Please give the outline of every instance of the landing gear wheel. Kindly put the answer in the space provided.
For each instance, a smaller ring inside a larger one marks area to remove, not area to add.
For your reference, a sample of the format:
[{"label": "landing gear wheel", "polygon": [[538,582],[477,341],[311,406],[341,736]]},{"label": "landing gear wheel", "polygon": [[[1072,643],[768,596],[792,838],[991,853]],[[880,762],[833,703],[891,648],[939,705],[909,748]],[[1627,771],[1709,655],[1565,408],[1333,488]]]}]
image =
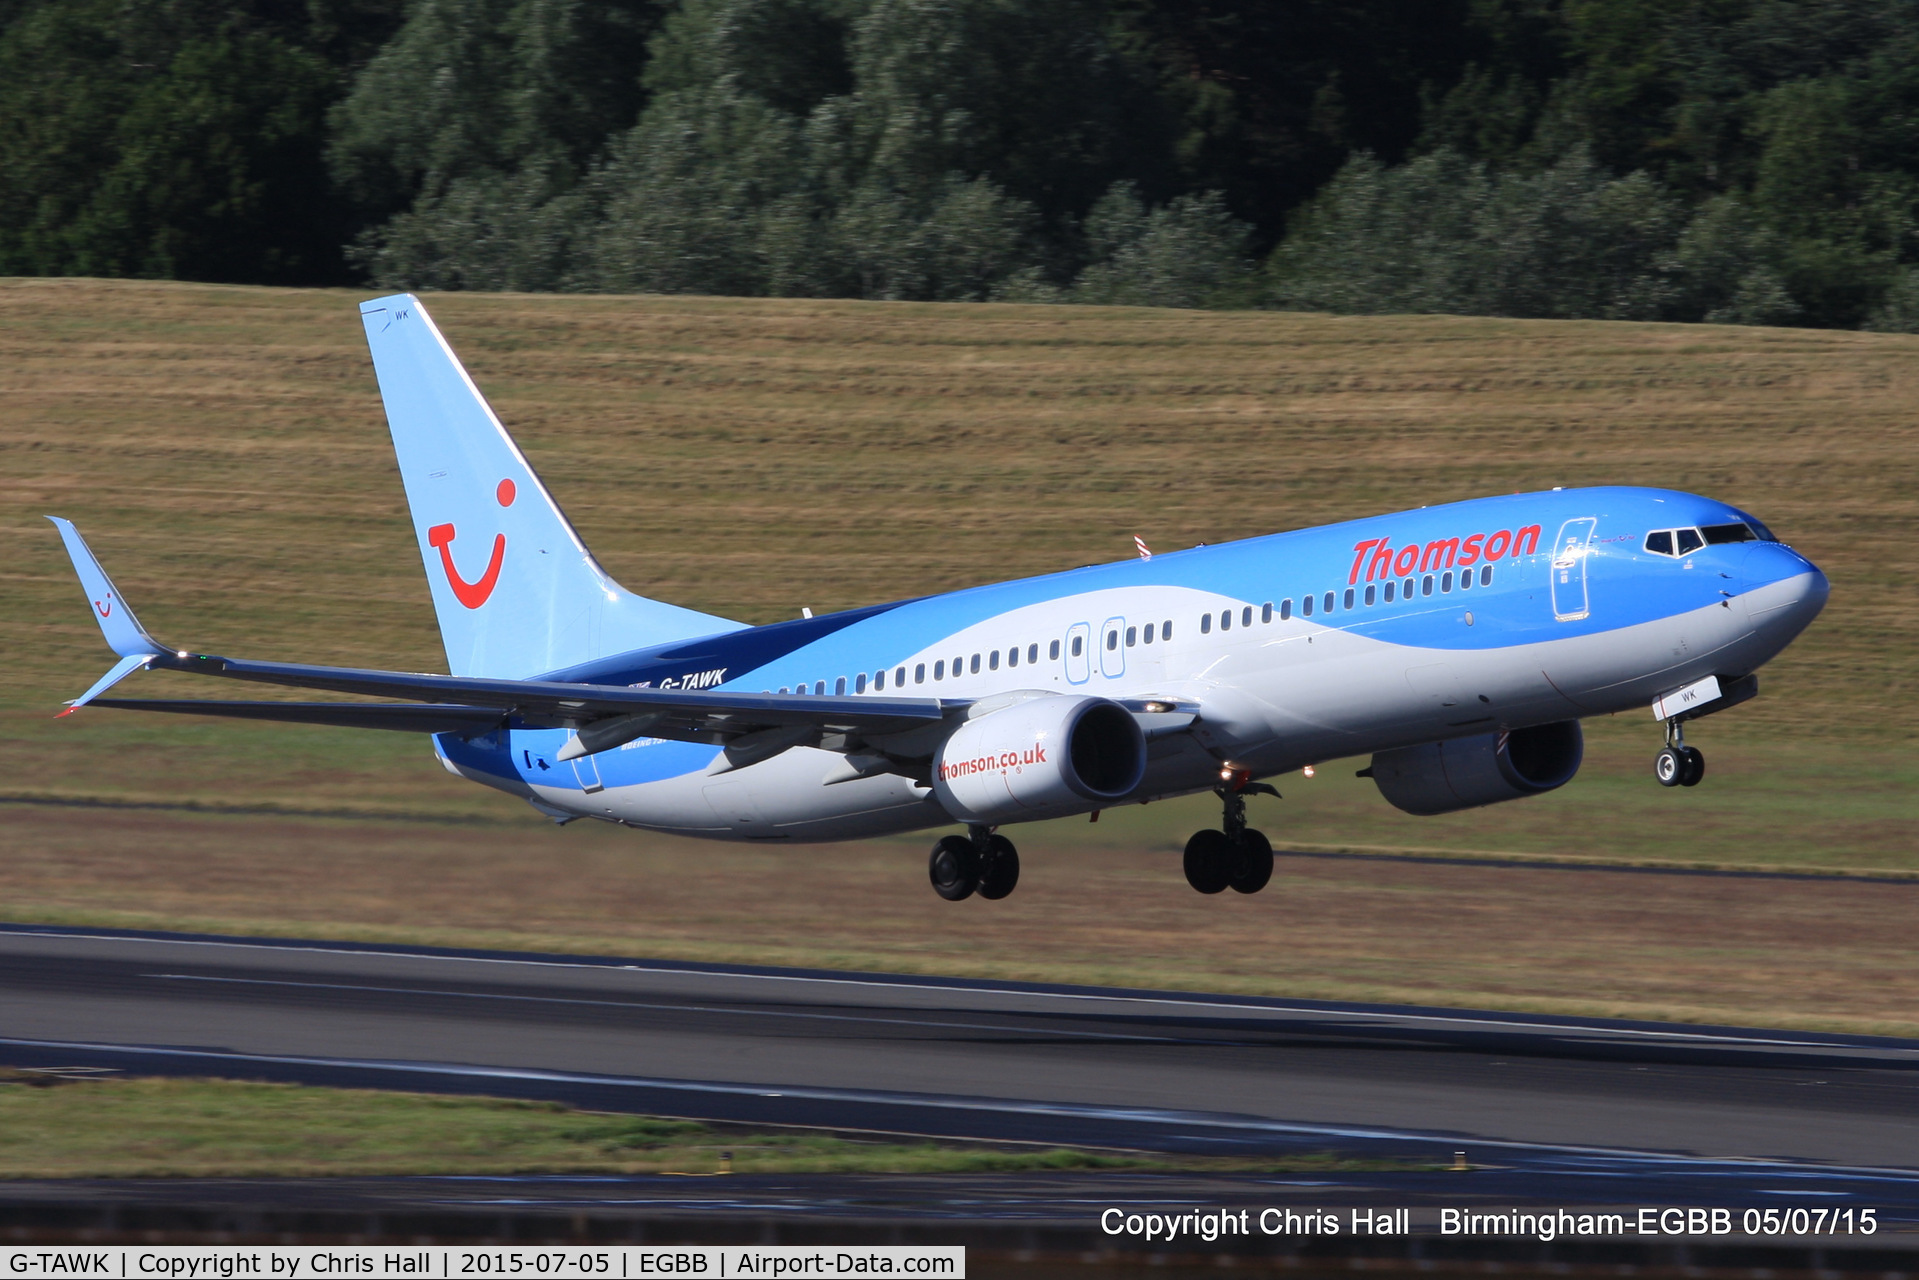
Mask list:
[{"label": "landing gear wheel", "polygon": [[1243,831],[1233,859],[1229,884],[1232,889],[1243,894],[1257,893],[1269,884],[1274,868],[1274,857],[1270,843],[1261,832],[1249,828]]},{"label": "landing gear wheel", "polygon": [[971,840],[958,836],[947,836],[936,842],[929,859],[929,879],[936,893],[946,901],[959,901],[971,896],[980,885],[980,860]]},{"label": "landing gear wheel", "polygon": [[1684,762],[1678,784],[1685,787],[1695,787],[1703,778],[1705,771],[1705,760],[1701,751],[1694,747],[1684,747],[1680,749],[1684,757]]},{"label": "landing gear wheel", "polygon": [[1684,753],[1687,749],[1668,745],[1660,751],[1655,758],[1654,767],[1655,777],[1661,786],[1672,787],[1681,785],[1687,771],[1687,759]]},{"label": "landing gear wheel", "polygon": [[1018,883],[1020,868],[1018,853],[1011,841],[1000,835],[990,837],[988,851],[978,882],[978,893],[983,899],[994,900],[1003,899],[1011,893]]},{"label": "landing gear wheel", "polygon": [[1220,830],[1202,830],[1191,837],[1185,847],[1183,864],[1186,877],[1192,888],[1203,894],[1219,894],[1230,884],[1239,853],[1233,841]]}]

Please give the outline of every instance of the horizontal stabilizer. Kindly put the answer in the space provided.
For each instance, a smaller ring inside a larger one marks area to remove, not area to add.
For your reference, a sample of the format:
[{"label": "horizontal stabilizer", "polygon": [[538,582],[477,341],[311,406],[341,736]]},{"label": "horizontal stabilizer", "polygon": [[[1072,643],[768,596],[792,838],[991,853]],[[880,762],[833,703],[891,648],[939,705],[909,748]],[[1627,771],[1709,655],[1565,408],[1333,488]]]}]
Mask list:
[{"label": "horizontal stabilizer", "polygon": [[454,732],[476,733],[501,725],[505,714],[498,708],[427,704],[375,704],[242,701],[101,699],[95,705],[116,709],[165,712],[233,718],[426,733]]}]

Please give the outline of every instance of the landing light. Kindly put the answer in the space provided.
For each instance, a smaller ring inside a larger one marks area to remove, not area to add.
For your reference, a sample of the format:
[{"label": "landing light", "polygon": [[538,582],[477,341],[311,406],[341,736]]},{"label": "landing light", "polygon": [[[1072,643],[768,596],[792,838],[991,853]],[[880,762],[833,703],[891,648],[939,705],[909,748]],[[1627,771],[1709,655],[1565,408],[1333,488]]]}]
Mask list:
[{"label": "landing light", "polygon": [[1316,772],[1315,766],[1308,765],[1303,768],[1303,776],[1310,778],[1315,776]]}]

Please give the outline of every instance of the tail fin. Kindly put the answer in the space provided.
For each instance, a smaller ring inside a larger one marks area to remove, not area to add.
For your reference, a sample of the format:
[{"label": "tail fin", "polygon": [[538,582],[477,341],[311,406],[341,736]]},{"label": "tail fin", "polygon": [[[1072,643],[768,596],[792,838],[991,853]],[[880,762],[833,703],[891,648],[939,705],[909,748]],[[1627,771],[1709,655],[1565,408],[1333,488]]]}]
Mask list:
[{"label": "tail fin", "polygon": [[741,624],[630,594],[614,582],[594,560],[487,403],[416,296],[398,295],[361,303],[363,320],[452,675],[525,678],[638,648],[740,628]]}]

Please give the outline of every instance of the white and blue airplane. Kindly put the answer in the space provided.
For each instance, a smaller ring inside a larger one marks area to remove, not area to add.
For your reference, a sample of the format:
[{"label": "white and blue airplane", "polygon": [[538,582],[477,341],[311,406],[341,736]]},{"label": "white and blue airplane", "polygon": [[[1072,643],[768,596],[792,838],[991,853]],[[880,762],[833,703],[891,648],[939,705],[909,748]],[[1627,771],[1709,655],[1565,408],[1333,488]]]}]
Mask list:
[{"label": "white and blue airplane", "polygon": [[[398,294],[360,306],[451,675],[241,660],[163,646],[144,630],[70,522],[54,518],[117,664],[61,715],[88,705],[427,733],[447,771],[520,797],[561,824],[581,817],[724,841],[821,842],[964,824],[933,847],[928,874],[942,898],[1005,897],[1018,881],[1018,854],[1001,827],[1211,790],[1224,804],[1221,828],[1198,832],[1185,847],[1184,874],[1200,893],[1258,892],[1273,873],[1270,842],[1246,823],[1246,796],[1274,789],[1258,780],[1337,758],[1371,754],[1369,775],[1389,803],[1414,814],[1437,814],[1540,794],[1567,784],[1582,763],[1581,717],[1650,708],[1667,736],[1654,770],[1664,786],[1698,784],[1704,756],[1683,742],[1683,723],[1754,697],[1757,672],[1818,615],[1830,591],[1824,574],[1745,511],[1688,492],[1624,487],[1561,489],[1456,503],[1163,554],[756,627],[629,593],[596,564],[416,297]],[[357,702],[122,700],[100,695],[143,667],[387,699]]]}]

